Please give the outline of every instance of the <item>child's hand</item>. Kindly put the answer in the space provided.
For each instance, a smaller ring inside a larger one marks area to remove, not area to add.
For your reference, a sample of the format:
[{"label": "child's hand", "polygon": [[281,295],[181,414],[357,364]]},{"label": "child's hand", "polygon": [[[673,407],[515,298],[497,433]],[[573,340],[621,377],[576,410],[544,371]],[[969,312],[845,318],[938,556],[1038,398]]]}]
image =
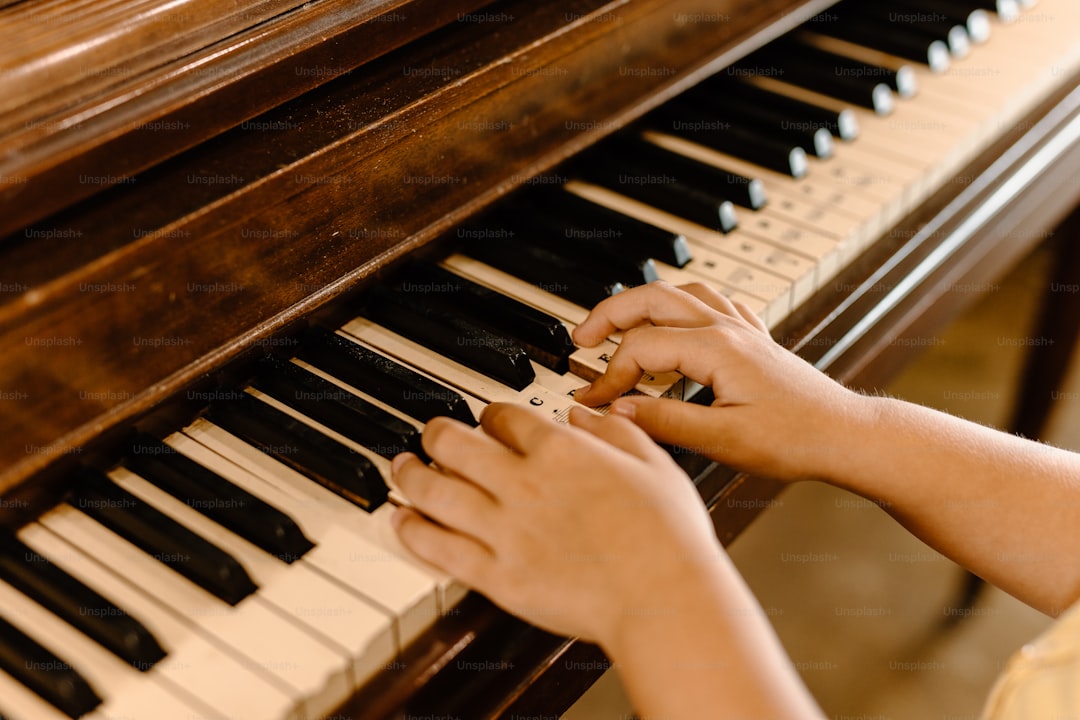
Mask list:
[{"label": "child's hand", "polygon": [[624,417],[596,417],[576,408],[569,426],[558,425],[526,408],[498,404],[488,407],[481,420],[483,434],[451,419],[437,418],[428,423],[422,445],[436,463],[438,470],[407,454],[394,458],[394,480],[418,511],[399,509],[394,520],[403,543],[419,556],[476,589],[506,609],[552,631],[591,639],[609,648],[618,643],[622,631],[653,614],[683,614],[702,583],[716,583],[718,572],[734,574],[715,538],[713,526],[692,483],[660,448]]},{"label": "child's hand", "polygon": [[[628,290],[601,302],[574,332],[575,343],[589,347],[616,331],[625,331],[619,349],[614,353],[605,374],[574,396],[582,403],[594,406],[615,400],[612,411],[630,418],[654,439],[690,448],[730,466],[784,480],[828,476],[845,442],[844,421],[866,411],[861,396],[847,390],[771,340],[765,325],[750,311],[701,283],[677,288],[661,282]],[[643,371],[662,372],[675,370],[713,389],[716,399],[711,407],[640,397],[615,398],[634,387]]]}]

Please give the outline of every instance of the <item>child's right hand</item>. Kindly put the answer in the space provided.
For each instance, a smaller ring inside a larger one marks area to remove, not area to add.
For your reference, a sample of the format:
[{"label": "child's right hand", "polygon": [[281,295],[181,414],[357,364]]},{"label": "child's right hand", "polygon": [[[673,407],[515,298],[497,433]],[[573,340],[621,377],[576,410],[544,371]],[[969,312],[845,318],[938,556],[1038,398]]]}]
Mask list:
[{"label": "child's right hand", "polygon": [[[701,283],[675,287],[659,281],[605,298],[573,333],[576,344],[590,348],[617,330],[624,333],[618,350],[613,355],[604,375],[574,394],[577,400],[592,407],[613,401],[612,411],[630,418],[656,440],[686,447],[735,468],[785,480],[830,477],[856,424],[866,422],[873,406],[774,342],[764,324],[748,309]],[[619,395],[633,388],[644,371],[656,373],[674,370],[714,390],[716,401],[709,407],[678,401]]]}]

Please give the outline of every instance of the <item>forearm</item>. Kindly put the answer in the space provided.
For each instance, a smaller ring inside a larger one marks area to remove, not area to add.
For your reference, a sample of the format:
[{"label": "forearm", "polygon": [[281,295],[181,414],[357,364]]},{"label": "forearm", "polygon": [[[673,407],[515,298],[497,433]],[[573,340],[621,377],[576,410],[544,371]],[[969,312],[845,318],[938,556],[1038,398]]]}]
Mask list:
[{"label": "forearm", "polygon": [[826,461],[826,480],[876,501],[921,539],[974,572],[1035,607],[1052,614],[1060,613],[1080,595],[1080,456],[996,431],[929,409],[892,399],[859,397],[860,410],[849,415],[851,427],[844,427],[842,446],[832,448]]},{"label": "forearm", "polygon": [[760,607],[726,557],[722,557],[719,572],[700,572],[670,599],[651,602],[649,607],[626,608],[627,618],[619,637],[604,646],[616,665],[638,714],[645,720],[664,718],[670,720],[820,720],[823,716],[796,673]]}]

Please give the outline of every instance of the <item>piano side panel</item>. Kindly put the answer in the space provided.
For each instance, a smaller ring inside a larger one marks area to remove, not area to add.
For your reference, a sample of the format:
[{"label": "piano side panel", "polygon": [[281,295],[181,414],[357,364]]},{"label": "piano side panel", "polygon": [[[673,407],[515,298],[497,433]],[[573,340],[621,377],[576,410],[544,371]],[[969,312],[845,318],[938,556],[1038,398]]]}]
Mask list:
[{"label": "piano side panel", "polygon": [[[0,281],[24,288],[0,307],[0,344],[6,348],[0,387],[21,391],[0,413],[0,493],[108,430],[136,417],[169,395],[351,288],[386,263],[410,253],[507,190],[662,101],[692,81],[794,25],[829,2],[751,2],[747,0],[575,4],[584,12],[518,0],[490,7],[516,19],[496,34],[483,23],[466,23],[438,36],[436,49],[410,47],[314,92],[305,103],[290,104],[260,119],[282,123],[287,131],[227,134],[94,201],[27,232],[49,239],[55,252],[42,253],[38,241],[0,248]],[[690,22],[696,17],[717,18],[723,22]],[[605,79],[598,92],[588,79]]]}]

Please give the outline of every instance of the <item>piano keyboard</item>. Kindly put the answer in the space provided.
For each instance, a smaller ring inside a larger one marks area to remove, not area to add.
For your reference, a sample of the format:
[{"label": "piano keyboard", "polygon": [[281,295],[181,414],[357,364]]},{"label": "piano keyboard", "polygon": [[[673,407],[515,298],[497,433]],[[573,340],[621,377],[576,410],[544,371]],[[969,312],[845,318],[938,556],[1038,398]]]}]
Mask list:
[{"label": "piano keyboard", "polygon": [[[216,393],[205,414],[165,438],[136,435],[124,461],[104,472],[87,468],[68,500],[0,543],[0,716],[17,720],[65,718],[313,718],[327,715],[465,596],[465,587],[408,555],[388,523],[394,505],[405,502],[391,482],[389,460],[403,450],[417,451],[424,422],[442,414],[473,424],[487,402],[521,403],[564,421],[575,389],[600,374],[619,337],[596,348],[574,348],[568,335],[596,301],[622,288],[655,280],[710,283],[775,326],[892,225],[955,176],[985,143],[1025,116],[1041,97],[1080,67],[1080,6],[1071,0],[1047,0],[1025,13],[1012,0],[897,0],[897,16],[933,15],[934,21],[895,22],[875,5],[846,3],[704,83],[571,163],[564,188],[525,191],[458,232],[459,250],[435,264],[413,264],[395,282],[370,291],[361,314],[337,329],[310,328],[293,356],[260,361],[250,384]],[[671,373],[644,377],[635,391],[656,396],[689,397],[697,386]]]}]

